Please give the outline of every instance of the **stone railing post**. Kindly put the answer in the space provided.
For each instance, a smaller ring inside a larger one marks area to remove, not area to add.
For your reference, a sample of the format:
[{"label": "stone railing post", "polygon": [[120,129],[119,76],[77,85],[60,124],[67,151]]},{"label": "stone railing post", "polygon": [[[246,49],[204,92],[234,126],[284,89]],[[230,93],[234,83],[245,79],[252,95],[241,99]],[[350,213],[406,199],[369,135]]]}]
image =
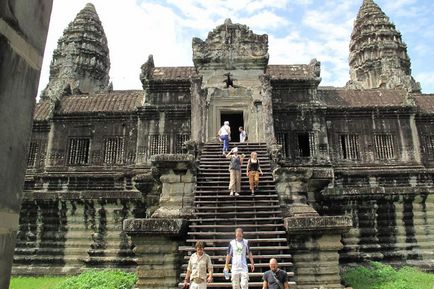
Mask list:
[{"label": "stone railing post", "polygon": [[288,237],[288,242],[294,265],[295,280],[297,284],[297,289],[310,289],[314,288],[339,289],[345,288],[341,284],[339,262],[339,255],[338,251],[343,248],[341,241],[341,234],[348,231],[352,226],[352,221],[350,216],[298,216],[285,218],[284,222]]},{"label": "stone railing post", "polygon": [[136,274],[138,278],[135,289],[161,289],[176,288],[177,282],[181,268],[182,258],[178,252],[178,247],[180,242],[185,239],[185,234],[187,225],[187,221],[183,219],[169,219],[128,219],[124,221],[123,228],[126,233],[131,236],[132,241],[135,246],[135,253],[137,257],[137,269]]},{"label": "stone railing post", "polygon": [[130,236],[135,247],[135,253],[137,257],[137,274],[138,280],[135,288],[158,289],[175,288],[181,271],[182,255],[178,251],[178,247],[184,242],[187,223],[187,219],[193,215],[193,201],[196,176],[195,159],[193,155],[181,154],[177,155],[156,155],[151,158],[152,169],[158,177],[161,184],[161,189],[158,206],[149,219],[128,219],[123,222],[123,230]]}]

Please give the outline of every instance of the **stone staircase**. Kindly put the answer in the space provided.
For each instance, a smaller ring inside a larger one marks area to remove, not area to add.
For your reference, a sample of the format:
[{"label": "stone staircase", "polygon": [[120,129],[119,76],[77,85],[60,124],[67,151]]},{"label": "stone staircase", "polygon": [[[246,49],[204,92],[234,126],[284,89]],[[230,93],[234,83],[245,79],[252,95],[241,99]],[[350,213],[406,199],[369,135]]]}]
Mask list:
[{"label": "stone staircase", "polygon": [[[223,274],[226,252],[229,243],[235,236],[234,230],[238,227],[243,228],[245,238],[249,240],[255,263],[255,272],[249,274],[250,279],[249,288],[262,288],[262,273],[269,269],[268,263],[270,258],[275,257],[278,261],[281,268],[287,271],[291,281],[293,275],[291,256],[288,251],[287,241],[278,198],[273,181],[266,145],[258,143],[231,143],[231,147],[238,146],[240,154],[246,155],[242,170],[242,183],[241,194],[237,197],[229,196],[228,186],[229,182],[229,176],[228,167],[229,161],[221,154],[221,144],[205,144],[201,156],[195,196],[195,218],[190,220],[187,245],[178,249],[184,253],[183,272],[180,279],[183,280],[190,255],[194,252],[194,243],[199,240],[204,241],[206,246],[205,252],[211,256],[214,266],[214,283],[209,284],[207,288],[231,288],[230,280],[225,280]],[[252,151],[256,151],[264,174],[261,178],[259,191],[252,196],[250,192],[246,172],[247,159]]]}]

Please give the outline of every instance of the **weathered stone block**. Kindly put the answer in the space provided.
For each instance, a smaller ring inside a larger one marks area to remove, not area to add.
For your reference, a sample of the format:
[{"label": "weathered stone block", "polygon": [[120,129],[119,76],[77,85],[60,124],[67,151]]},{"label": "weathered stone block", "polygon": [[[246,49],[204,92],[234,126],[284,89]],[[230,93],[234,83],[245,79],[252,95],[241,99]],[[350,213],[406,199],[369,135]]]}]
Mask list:
[{"label": "weathered stone block", "polygon": [[165,184],[166,183],[177,183],[181,182],[181,175],[169,174],[165,175],[162,175],[160,178],[160,180],[163,184],[163,189]]},{"label": "weathered stone block", "polygon": [[177,236],[183,233],[186,228],[186,220],[182,219],[126,219],[123,223],[123,229],[126,233],[131,234],[136,234],[153,235],[155,234],[173,236]]}]

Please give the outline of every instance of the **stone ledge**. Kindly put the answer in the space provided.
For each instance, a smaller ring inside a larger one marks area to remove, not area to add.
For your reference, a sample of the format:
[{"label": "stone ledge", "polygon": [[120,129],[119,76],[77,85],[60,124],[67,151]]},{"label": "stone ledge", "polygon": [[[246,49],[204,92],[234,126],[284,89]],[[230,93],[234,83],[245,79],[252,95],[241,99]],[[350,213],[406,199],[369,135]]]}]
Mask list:
[{"label": "stone ledge", "polygon": [[316,233],[333,232],[340,233],[348,231],[353,225],[351,216],[346,215],[344,216],[319,216],[297,217],[289,217],[284,219],[284,225],[286,230],[288,234],[293,235],[297,235],[309,233]]},{"label": "stone ledge", "polygon": [[138,199],[142,199],[142,194],[138,191],[85,191],[81,192],[73,191],[69,191],[67,192],[26,192],[24,196],[24,200],[74,200],[81,199],[79,200],[96,199],[130,199],[134,200]]},{"label": "stone ledge", "polygon": [[123,231],[129,234],[153,235],[157,235],[162,236],[162,235],[171,236],[178,236],[182,235],[185,231],[187,227],[187,220],[183,219],[164,219],[150,218],[148,219],[136,218],[134,219],[127,219],[123,221]]}]

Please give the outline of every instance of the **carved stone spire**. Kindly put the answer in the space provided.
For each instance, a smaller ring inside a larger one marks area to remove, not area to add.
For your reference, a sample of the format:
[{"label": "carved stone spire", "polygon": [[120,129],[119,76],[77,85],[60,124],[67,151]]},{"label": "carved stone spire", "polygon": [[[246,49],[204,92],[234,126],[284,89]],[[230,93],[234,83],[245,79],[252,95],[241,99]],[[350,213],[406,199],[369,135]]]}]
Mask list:
[{"label": "carved stone spire", "polygon": [[77,15],[64,31],[63,35],[58,41],[58,45],[53,53],[53,57],[50,67],[50,76],[48,85],[42,93],[42,98],[47,98],[55,100],[63,96],[72,94],[89,93],[104,91],[109,88],[109,78],[110,62],[106,36],[100,20],[93,4],[87,4]]},{"label": "carved stone spire", "polygon": [[420,85],[415,81],[411,75],[411,63],[407,51],[406,44],[402,42],[401,35],[396,29],[395,26],[376,3],[372,0],[364,0],[354,24],[353,32],[351,36],[349,61],[350,69],[350,80],[346,87],[350,88],[367,89],[375,88],[404,89],[410,92],[420,91]]},{"label": "carved stone spire", "polygon": [[238,69],[263,69],[267,66],[269,57],[268,52],[268,35],[259,35],[255,34],[245,25],[237,24],[233,24],[230,19],[226,19],[224,24],[220,25],[210,32],[206,40],[204,41],[198,38],[193,38],[192,46],[193,50],[193,60],[194,64],[197,69],[225,69],[229,70]]}]

